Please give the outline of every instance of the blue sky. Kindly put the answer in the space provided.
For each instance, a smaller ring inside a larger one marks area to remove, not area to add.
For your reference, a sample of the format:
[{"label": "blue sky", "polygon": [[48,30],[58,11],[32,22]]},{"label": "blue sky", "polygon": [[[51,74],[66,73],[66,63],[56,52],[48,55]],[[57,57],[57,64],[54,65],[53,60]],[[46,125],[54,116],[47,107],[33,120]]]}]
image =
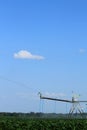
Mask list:
[{"label": "blue sky", "polygon": [[[34,0],[1,0],[0,3],[0,101],[1,103],[0,107],[0,111],[13,112],[28,112],[32,111],[37,112],[40,110],[40,103],[39,96],[36,94],[40,91],[43,95],[52,96],[60,98],[66,98],[70,99],[72,95],[72,91],[78,94],[81,94],[81,99],[87,99],[87,78],[86,80],[87,74],[87,16],[87,1],[77,0]],[[44,112],[50,112],[54,111],[54,106],[55,106],[54,102],[47,101],[43,103],[45,103]],[[57,103],[57,112],[66,112],[66,104]]]}]

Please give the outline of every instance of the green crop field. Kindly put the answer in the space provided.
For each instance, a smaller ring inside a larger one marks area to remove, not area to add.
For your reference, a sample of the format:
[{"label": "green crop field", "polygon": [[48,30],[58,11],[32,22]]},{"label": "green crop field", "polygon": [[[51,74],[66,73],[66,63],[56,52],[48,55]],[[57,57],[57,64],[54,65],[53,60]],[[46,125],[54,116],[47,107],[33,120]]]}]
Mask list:
[{"label": "green crop field", "polygon": [[87,120],[85,119],[52,119],[48,118],[50,119],[42,118],[25,118],[9,117],[0,117],[0,130],[87,130]]}]

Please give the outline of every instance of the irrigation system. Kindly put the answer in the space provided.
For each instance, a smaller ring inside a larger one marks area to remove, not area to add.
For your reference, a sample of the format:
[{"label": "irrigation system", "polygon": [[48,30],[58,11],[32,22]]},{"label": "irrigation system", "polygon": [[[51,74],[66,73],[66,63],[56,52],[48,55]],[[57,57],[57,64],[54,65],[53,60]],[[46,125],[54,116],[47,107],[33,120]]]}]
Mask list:
[{"label": "irrigation system", "polygon": [[39,91],[38,95],[39,93],[40,99],[50,100],[62,102],[71,103],[72,104],[70,110],[69,111],[69,115],[72,115],[75,111],[80,113],[82,115],[84,112],[80,104],[81,103],[86,103],[87,101],[87,100],[78,100],[79,98],[79,96],[73,95],[71,100],[61,99],[49,97],[43,96],[42,95]]}]

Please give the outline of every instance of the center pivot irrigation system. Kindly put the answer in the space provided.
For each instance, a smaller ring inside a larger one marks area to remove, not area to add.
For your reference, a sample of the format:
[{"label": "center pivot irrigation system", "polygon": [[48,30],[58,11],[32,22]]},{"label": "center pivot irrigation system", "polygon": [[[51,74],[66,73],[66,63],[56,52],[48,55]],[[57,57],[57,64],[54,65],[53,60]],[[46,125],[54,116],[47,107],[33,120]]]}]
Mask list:
[{"label": "center pivot irrigation system", "polygon": [[69,112],[69,115],[71,115],[76,111],[77,113],[77,111],[82,115],[84,112],[80,104],[80,103],[84,103],[87,102],[87,99],[86,101],[84,100],[78,100],[79,96],[80,95],[74,95],[72,96],[72,100],[61,99],[48,97],[44,96],[42,96],[42,95],[39,91],[38,95],[39,93],[40,99],[44,99],[49,100],[58,101],[62,102],[71,103],[72,105]]}]

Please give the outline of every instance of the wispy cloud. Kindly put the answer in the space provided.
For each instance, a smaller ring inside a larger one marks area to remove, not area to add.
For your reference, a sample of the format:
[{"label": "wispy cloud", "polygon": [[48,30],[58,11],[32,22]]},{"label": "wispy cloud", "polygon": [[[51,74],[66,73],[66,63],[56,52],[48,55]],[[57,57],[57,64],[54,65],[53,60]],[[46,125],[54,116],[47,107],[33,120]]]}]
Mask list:
[{"label": "wispy cloud", "polygon": [[61,98],[67,96],[63,93],[56,93],[52,92],[54,93],[45,92],[44,95],[44,96],[51,97],[56,97],[54,98],[59,97]]},{"label": "wispy cloud", "polygon": [[19,52],[15,53],[14,54],[14,58],[25,59],[30,59],[39,60],[43,60],[45,58],[42,56],[33,54],[26,50],[20,50]]},{"label": "wispy cloud", "polygon": [[37,93],[30,93],[22,92],[18,92],[17,94],[16,92],[16,96],[19,98],[26,99],[30,100],[28,99],[33,100],[38,100],[39,97]]},{"label": "wispy cloud", "polygon": [[[41,98],[38,96],[41,96],[37,93],[29,93],[23,92],[20,92],[16,93],[16,96],[19,98],[31,100],[39,100]],[[55,92],[51,93],[49,92],[40,93],[42,94],[42,96],[55,98],[59,98],[63,99],[67,96],[63,93],[53,93]]]},{"label": "wispy cloud", "polygon": [[80,48],[79,51],[81,54],[86,52],[86,49]]}]

